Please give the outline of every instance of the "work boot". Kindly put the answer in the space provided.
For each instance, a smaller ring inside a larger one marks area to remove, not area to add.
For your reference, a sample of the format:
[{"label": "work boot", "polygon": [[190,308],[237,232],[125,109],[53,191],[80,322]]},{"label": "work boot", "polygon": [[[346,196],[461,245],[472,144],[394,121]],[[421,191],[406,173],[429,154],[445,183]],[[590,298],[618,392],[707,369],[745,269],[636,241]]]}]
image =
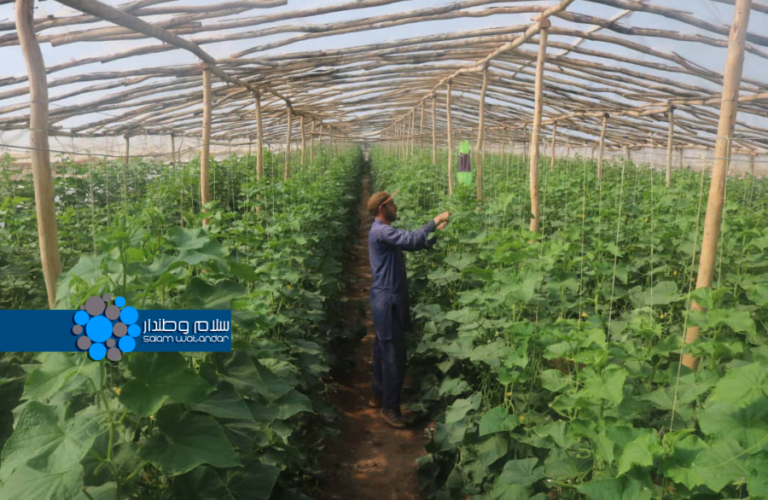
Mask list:
[{"label": "work boot", "polygon": [[367,404],[369,408],[378,409],[382,407],[382,400],[381,398],[374,395],[374,396],[368,399]]},{"label": "work boot", "polygon": [[382,409],[381,414],[382,418],[391,426],[395,428],[405,428],[409,425],[407,421],[400,412],[390,409]]}]

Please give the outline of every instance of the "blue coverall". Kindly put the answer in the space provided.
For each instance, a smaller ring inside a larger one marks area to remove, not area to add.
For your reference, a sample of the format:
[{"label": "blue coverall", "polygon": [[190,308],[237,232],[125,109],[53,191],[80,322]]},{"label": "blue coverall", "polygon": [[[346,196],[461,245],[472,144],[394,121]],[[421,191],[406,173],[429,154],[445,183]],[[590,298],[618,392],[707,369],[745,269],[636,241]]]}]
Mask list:
[{"label": "blue coverall", "polygon": [[408,251],[427,249],[435,243],[435,239],[428,239],[428,234],[436,230],[435,222],[431,221],[416,231],[396,229],[375,219],[369,234],[369,255],[372,271],[372,282],[370,292],[371,308],[376,335],[373,356],[373,392],[375,397],[380,399],[384,408],[400,412],[400,392],[404,381],[406,364],[406,351],[404,333],[410,326],[410,318],[407,277],[403,249]]}]

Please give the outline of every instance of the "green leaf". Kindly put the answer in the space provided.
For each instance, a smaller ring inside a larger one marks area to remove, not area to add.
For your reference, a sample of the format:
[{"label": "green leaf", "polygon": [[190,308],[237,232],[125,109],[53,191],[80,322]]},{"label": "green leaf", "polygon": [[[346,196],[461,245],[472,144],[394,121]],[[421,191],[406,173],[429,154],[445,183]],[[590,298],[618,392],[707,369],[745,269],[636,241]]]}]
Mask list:
[{"label": "green leaf", "polygon": [[623,401],[623,389],[628,373],[625,369],[615,365],[609,365],[601,375],[593,376],[586,379],[584,388],[582,392],[586,395],[592,396],[593,398],[606,400],[618,405]]},{"label": "green leaf", "polygon": [[58,472],[43,472],[24,466],[16,470],[12,476],[0,487],[0,498],[18,500],[71,500],[75,498],[81,493],[83,485],[83,468],[76,461],[69,470]]},{"label": "green leaf", "polygon": [[687,488],[692,489],[700,484],[698,477],[693,468],[693,464],[698,455],[710,447],[698,436],[692,435],[683,439],[679,442],[675,444],[673,455],[666,468],[665,474],[670,478],[676,482],[685,485]]},{"label": "green leaf", "polygon": [[763,454],[751,456],[748,460],[748,466],[750,470],[750,474],[747,483],[748,489],[751,495],[760,496],[768,496],[768,458],[763,452]]},{"label": "green leaf", "polygon": [[225,436],[223,428],[212,417],[187,411],[180,405],[169,405],[162,408],[157,415],[157,425],[161,432],[152,436],[140,450],[139,455],[152,463],[169,476],[182,474],[204,464],[208,464],[223,468],[241,466],[239,457]]},{"label": "green leaf", "polygon": [[292,390],[269,404],[268,408],[272,410],[277,419],[284,420],[302,412],[312,412],[312,404],[308,397],[296,390]]},{"label": "green leaf", "polygon": [[[504,484],[501,480],[497,480],[494,484],[491,494],[493,500],[528,500],[530,495],[527,487],[511,484]],[[476,499],[476,496],[472,497]]]},{"label": "green leaf", "polygon": [[727,402],[719,402],[708,406],[704,411],[699,414],[699,420],[702,431],[706,434],[715,436],[719,438],[736,439],[743,447],[751,447],[754,443],[761,442],[768,433],[768,399],[763,398],[744,408],[739,408]]},{"label": "green leaf", "polygon": [[460,421],[466,416],[468,412],[478,409],[482,400],[482,395],[478,393],[469,398],[458,399],[446,410],[445,419],[445,423],[448,424]]},{"label": "green leaf", "polygon": [[121,403],[133,412],[140,416],[146,417],[158,411],[167,398],[171,397],[187,404],[201,403],[212,389],[209,384],[198,375],[187,368],[184,358],[179,353],[136,353],[128,358],[128,366],[134,378],[129,380],[124,384],[119,398]]},{"label": "green leaf", "polygon": [[650,500],[652,495],[651,491],[640,483],[627,477],[614,478],[588,482],[578,485],[576,489],[585,495],[591,500]]},{"label": "green leaf", "polygon": [[168,236],[168,240],[177,250],[189,250],[202,248],[208,240],[208,236],[205,230],[201,228],[194,228],[188,229],[177,226],[172,226],[169,231]]},{"label": "green leaf", "polygon": [[67,420],[61,421],[56,407],[32,401],[25,406],[18,418],[12,435],[5,444],[2,453],[2,465],[0,469],[0,480],[6,481],[16,469],[26,465],[38,471],[57,473],[68,471],[81,461],[93,444],[96,438],[106,430],[104,418],[96,407],[89,407]]},{"label": "green leaf", "polygon": [[700,482],[716,492],[720,492],[727,485],[735,481],[745,482],[749,473],[746,464],[746,455],[744,451],[735,440],[718,440],[708,449],[701,452],[694,461],[693,468]]},{"label": "green leaf", "polygon": [[189,405],[191,410],[202,412],[220,418],[241,419],[252,420],[253,417],[248,407],[232,385],[226,382],[221,382],[212,393],[210,393],[201,403]]},{"label": "green leaf", "polygon": [[543,370],[541,374],[541,382],[543,387],[551,392],[559,392],[570,385],[570,380],[558,370],[554,369]]},{"label": "green leaf", "polygon": [[186,500],[236,500],[215,470],[207,466],[203,466],[195,469],[173,482],[173,497]]},{"label": "green leaf", "polygon": [[510,415],[504,406],[498,406],[483,414],[479,426],[479,434],[481,437],[493,433],[505,431],[512,431],[519,425],[519,421],[514,415]]},{"label": "green leaf", "polygon": [[77,496],[75,500],[114,500],[116,497],[117,487],[115,482],[108,482],[98,486],[87,486],[83,489],[88,492],[88,496],[83,492]]},{"label": "green leaf", "polygon": [[487,437],[478,444],[476,446],[477,453],[481,463],[487,468],[500,459],[505,456],[508,450],[508,441],[505,435],[499,434],[495,434]]},{"label": "green leaf", "polygon": [[542,467],[536,467],[539,459],[533,458],[526,458],[528,459],[511,460],[506,463],[498,480],[500,482],[524,486],[528,486],[533,484],[545,476],[544,471]]},{"label": "green leaf", "polygon": [[255,460],[245,464],[244,470],[240,470],[231,475],[228,481],[227,485],[230,491],[234,492],[236,497],[241,499],[256,500],[269,500],[279,475],[280,470],[275,466],[263,464]]},{"label": "green leaf", "polygon": [[649,467],[653,465],[654,454],[660,454],[662,450],[660,445],[658,436],[655,432],[648,430],[626,445],[618,461],[618,475],[621,476],[628,472],[634,466]]},{"label": "green leaf", "polygon": [[439,395],[442,396],[448,395],[451,396],[459,396],[467,392],[471,389],[466,381],[460,378],[446,378],[441,385],[439,391]]},{"label": "green leaf", "polygon": [[638,308],[645,306],[665,305],[679,300],[682,298],[678,291],[677,284],[672,281],[663,281],[658,283],[652,288],[644,290],[637,289],[630,292],[631,298],[634,305]]},{"label": "green leaf", "polygon": [[764,397],[768,391],[768,367],[767,367],[758,362],[736,368],[729,369],[725,376],[717,383],[712,395],[712,400],[725,401],[741,407],[747,406],[758,398]]},{"label": "green leaf", "polygon": [[79,355],[72,353],[51,353],[44,358],[41,365],[29,374],[24,387],[24,398],[39,401],[46,401],[57,393],[67,384],[79,375],[87,377],[93,377],[95,373],[100,370],[100,365],[91,361],[87,356]]}]

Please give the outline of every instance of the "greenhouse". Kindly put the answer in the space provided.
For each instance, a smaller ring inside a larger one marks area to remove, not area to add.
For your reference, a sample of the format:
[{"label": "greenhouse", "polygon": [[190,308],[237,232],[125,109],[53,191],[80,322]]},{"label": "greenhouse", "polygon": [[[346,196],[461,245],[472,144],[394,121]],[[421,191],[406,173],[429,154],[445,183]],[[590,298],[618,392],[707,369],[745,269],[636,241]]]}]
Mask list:
[{"label": "greenhouse", "polygon": [[765,0],[125,0],[0,1],[0,500],[687,500],[768,499],[768,6]]}]

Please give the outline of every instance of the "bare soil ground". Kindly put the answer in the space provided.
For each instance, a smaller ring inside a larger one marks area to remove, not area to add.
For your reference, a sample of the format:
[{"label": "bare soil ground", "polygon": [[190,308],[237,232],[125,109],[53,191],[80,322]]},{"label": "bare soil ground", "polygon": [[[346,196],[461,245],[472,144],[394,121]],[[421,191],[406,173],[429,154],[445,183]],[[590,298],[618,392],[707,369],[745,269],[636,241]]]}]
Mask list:
[{"label": "bare soil ground", "polygon": [[369,409],[367,402],[371,393],[371,369],[374,332],[370,311],[368,294],[371,276],[368,254],[367,238],[372,221],[364,206],[370,194],[370,178],[366,175],[362,181],[362,189],[359,209],[361,222],[359,238],[348,270],[354,274],[349,287],[349,322],[356,321],[354,311],[359,301],[365,304],[367,333],[355,350],[355,368],[347,372],[333,374],[339,388],[332,401],[341,416],[334,425],[340,432],[338,438],[330,443],[324,455],[324,466],[330,472],[321,485],[318,497],[327,500],[417,500],[422,498],[416,475],[416,459],[425,454],[424,446],[427,442],[422,425],[407,429],[393,429],[382,420],[378,409]]}]

